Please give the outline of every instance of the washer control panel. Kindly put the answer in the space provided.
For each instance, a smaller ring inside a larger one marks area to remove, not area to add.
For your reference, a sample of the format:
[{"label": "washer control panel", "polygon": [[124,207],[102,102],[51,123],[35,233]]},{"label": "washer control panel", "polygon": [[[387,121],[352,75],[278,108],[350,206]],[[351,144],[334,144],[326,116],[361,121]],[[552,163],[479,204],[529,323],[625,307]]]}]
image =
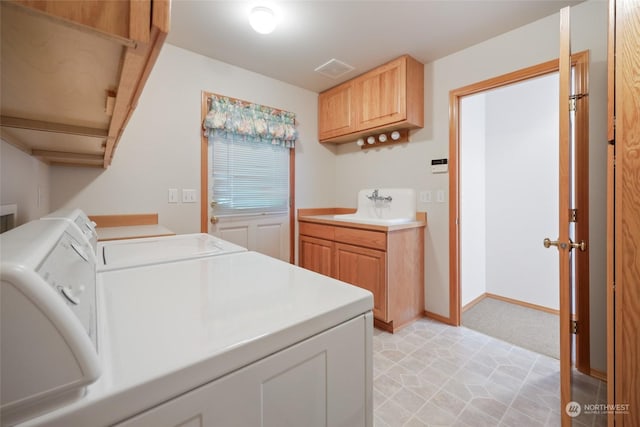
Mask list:
[{"label": "washer control panel", "polygon": [[42,218],[48,220],[59,220],[61,219],[73,223],[85,240],[88,241],[91,249],[92,256],[95,256],[98,238],[96,228],[96,223],[90,219],[84,211],[77,209],[61,209],[53,212]]},{"label": "washer control panel", "polygon": [[74,313],[78,317],[97,350],[96,323],[96,266],[90,243],[78,236],[78,230],[69,225],[56,244],[36,271],[50,287],[51,286],[65,303]]}]

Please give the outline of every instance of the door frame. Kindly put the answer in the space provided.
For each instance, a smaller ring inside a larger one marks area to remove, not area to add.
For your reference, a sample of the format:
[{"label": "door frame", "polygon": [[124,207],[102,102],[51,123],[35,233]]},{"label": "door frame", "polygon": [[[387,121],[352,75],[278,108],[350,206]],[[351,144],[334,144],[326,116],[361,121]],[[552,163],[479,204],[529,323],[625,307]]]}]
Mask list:
[{"label": "door frame", "polygon": [[[208,194],[208,140],[203,131],[203,124],[209,109],[208,100],[211,95],[221,96],[215,93],[206,91],[201,91],[201,122],[200,135],[201,139],[200,148],[200,164],[201,168],[200,191],[200,228],[202,233],[208,233],[209,227]],[[289,263],[295,264],[295,147],[289,148],[289,252]],[[247,101],[239,100],[241,102],[247,103]],[[236,98],[226,97],[233,100]]]},{"label": "door frame", "polygon": [[[482,81],[450,91],[449,96],[449,189],[451,195],[449,205],[449,324],[456,326],[461,325],[460,254],[460,193],[459,183],[460,179],[460,106],[461,98],[559,71],[559,59],[546,62]],[[576,99],[576,180],[579,184],[575,197],[577,206],[585,207],[580,210],[579,220],[576,224],[576,241],[589,241],[589,221],[588,212],[589,190],[588,150],[589,144],[588,96],[583,96]],[[580,334],[576,334],[576,367],[582,372],[590,374],[589,319],[589,251],[576,253],[576,285],[576,307],[575,320],[580,321]],[[575,70],[575,93],[587,94],[588,90],[588,78],[589,50],[576,53],[571,56],[571,64]]]}]

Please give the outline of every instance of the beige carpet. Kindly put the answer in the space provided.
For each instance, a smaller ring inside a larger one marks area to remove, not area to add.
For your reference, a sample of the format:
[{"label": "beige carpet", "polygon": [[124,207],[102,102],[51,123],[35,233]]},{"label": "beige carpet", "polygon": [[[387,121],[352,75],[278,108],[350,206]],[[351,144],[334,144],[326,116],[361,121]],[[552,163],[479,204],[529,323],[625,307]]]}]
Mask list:
[{"label": "beige carpet", "polygon": [[507,342],[558,359],[559,357],[559,317],[556,315],[491,298],[485,298],[462,314],[462,325],[466,327]]}]

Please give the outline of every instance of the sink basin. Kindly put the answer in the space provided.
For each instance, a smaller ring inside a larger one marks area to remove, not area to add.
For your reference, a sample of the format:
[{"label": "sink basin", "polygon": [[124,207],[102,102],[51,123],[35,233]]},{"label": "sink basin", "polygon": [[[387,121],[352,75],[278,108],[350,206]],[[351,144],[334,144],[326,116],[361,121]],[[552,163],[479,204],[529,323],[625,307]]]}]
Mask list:
[{"label": "sink basin", "polygon": [[357,209],[356,213],[351,214],[333,215],[335,220],[349,221],[380,225],[390,225],[406,223],[415,220],[416,210],[416,200],[415,191],[411,189],[395,189],[379,188],[378,193],[379,199],[375,200],[370,198],[376,189],[368,189],[360,190],[358,194]]}]

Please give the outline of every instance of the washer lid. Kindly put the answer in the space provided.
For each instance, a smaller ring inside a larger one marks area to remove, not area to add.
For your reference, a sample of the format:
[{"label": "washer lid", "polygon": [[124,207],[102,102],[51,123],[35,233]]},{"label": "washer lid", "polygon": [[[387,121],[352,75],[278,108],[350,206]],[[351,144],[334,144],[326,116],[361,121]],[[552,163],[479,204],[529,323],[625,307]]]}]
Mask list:
[{"label": "washer lid", "polygon": [[98,249],[101,254],[101,270],[107,270],[189,259],[246,251],[246,249],[232,243],[204,233],[191,234],[104,242],[100,244]]}]

